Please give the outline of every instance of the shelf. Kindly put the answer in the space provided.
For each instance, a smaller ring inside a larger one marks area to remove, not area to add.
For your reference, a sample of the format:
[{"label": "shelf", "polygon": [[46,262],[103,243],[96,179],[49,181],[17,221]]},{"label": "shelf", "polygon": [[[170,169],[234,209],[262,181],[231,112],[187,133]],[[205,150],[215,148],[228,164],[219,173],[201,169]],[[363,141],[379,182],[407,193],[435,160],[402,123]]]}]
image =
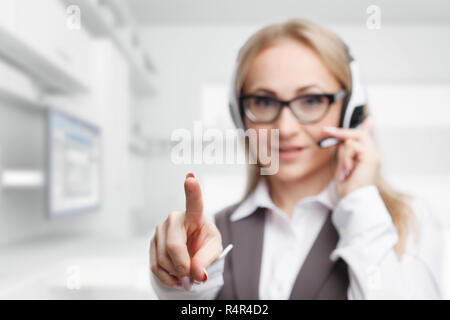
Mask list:
[{"label": "shelf", "polygon": [[45,105],[41,103],[31,99],[27,97],[5,89],[0,87],[0,100],[10,102],[14,104],[28,108],[32,110],[40,112],[45,110]]},{"label": "shelf", "polygon": [[0,60],[0,72],[4,81],[0,82],[0,100],[3,101],[10,102],[13,104],[32,108],[37,110],[42,109],[43,106],[38,102],[40,93],[35,84],[30,80],[28,75],[7,63]]},{"label": "shelf", "polygon": [[84,92],[88,91],[87,87],[83,81],[76,75],[69,71],[62,61],[58,60],[55,56],[25,39],[14,31],[4,25],[0,25],[0,55],[34,77],[44,88],[55,91],[67,93],[71,93]]},{"label": "shelf", "polygon": [[39,171],[23,170],[7,170],[2,173],[1,178],[1,185],[3,189],[11,189],[34,188],[40,188],[44,186],[44,181],[45,181],[43,172]]}]

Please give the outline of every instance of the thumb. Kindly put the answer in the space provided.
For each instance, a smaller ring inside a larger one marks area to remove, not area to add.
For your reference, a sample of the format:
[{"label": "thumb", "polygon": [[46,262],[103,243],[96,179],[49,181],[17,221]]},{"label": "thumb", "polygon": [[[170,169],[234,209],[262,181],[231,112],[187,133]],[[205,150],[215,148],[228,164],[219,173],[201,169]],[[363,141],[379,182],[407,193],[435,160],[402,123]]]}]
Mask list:
[{"label": "thumb", "polygon": [[188,224],[193,223],[195,224],[201,221],[203,214],[203,204],[200,185],[198,181],[197,181],[192,173],[188,173],[186,177],[185,183],[184,184],[186,200],[186,214],[185,223]]}]

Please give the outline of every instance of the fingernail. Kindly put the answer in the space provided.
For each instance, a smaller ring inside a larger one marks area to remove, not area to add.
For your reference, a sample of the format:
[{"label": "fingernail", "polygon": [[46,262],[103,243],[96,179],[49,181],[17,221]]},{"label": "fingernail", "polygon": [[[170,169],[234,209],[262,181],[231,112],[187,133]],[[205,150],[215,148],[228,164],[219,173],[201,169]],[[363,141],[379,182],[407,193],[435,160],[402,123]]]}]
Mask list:
[{"label": "fingernail", "polygon": [[206,282],[208,278],[208,275],[206,269],[205,268],[203,269],[204,273],[202,280],[204,282]]},{"label": "fingernail", "polygon": [[190,291],[192,287],[192,284],[189,277],[188,276],[185,276],[181,277],[181,280],[183,288],[187,291]]},{"label": "fingernail", "polygon": [[338,129],[336,127],[326,126],[322,128],[324,129],[323,130],[326,132],[332,133],[337,132]]},{"label": "fingernail", "polygon": [[191,178],[195,178],[194,174],[193,173],[189,173],[186,175],[186,179]]}]

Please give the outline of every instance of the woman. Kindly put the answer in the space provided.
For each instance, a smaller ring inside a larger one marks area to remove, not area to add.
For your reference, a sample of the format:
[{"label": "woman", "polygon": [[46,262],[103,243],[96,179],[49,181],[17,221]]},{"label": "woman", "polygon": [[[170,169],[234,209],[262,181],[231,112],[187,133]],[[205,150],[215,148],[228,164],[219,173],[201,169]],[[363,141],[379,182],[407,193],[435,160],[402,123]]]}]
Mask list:
[{"label": "woman", "polygon": [[[234,86],[239,95],[241,115],[246,129],[279,129],[279,171],[273,175],[261,176],[258,165],[251,166],[247,193],[242,201],[215,214],[215,223],[204,216],[200,186],[193,174],[188,174],[185,181],[186,211],[174,211],[158,226],[151,242],[150,255],[153,286],[159,297],[165,299],[361,299],[388,298],[439,298],[440,240],[436,225],[421,202],[392,190],[380,177],[380,161],[367,119],[358,130],[338,128],[345,99],[335,97],[343,88],[347,94],[352,86],[346,48],[336,35],[308,21],[298,19],[265,27],[253,35],[239,52]],[[339,145],[321,149],[316,142],[328,137],[339,138]],[[218,259],[223,249],[231,242],[235,247],[225,259]],[[291,101],[289,108],[283,108],[278,101]],[[311,112],[324,104],[323,112]],[[336,98],[327,100],[326,95]]]}]

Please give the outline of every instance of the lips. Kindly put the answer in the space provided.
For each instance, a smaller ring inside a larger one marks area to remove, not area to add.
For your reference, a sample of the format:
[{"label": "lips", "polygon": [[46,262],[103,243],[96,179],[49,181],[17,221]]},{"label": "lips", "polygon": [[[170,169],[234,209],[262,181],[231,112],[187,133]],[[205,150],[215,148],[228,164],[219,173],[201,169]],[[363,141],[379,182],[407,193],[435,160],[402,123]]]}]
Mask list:
[{"label": "lips", "polygon": [[296,146],[280,146],[279,149],[280,152],[288,152],[299,151],[303,149],[304,149],[304,147]]},{"label": "lips", "polygon": [[297,159],[303,152],[303,150],[307,148],[306,147],[291,145],[281,145],[283,146],[279,146],[278,151],[279,159],[282,160],[289,161]]}]

